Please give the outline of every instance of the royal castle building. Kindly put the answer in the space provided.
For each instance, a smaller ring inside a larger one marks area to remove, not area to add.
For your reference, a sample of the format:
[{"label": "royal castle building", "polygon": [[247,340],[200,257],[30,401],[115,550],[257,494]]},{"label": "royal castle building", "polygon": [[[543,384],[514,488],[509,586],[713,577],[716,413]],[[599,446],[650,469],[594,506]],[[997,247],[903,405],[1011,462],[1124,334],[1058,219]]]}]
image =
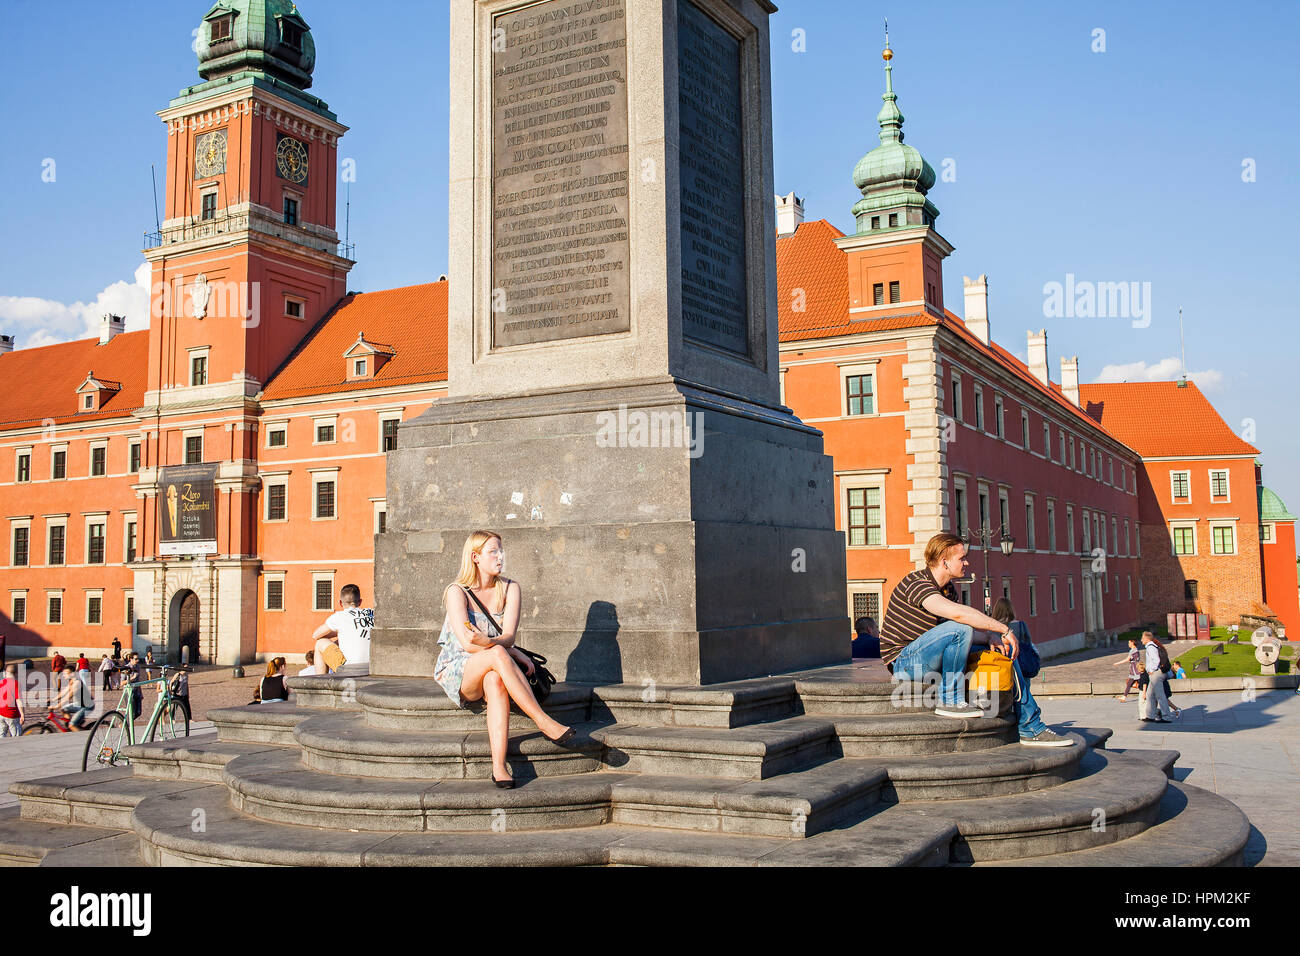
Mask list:
[{"label": "royal castle building", "polygon": [[[0,514],[7,541],[0,558],[0,620],[10,656],[103,651],[113,642],[224,664],[304,652],[345,582],[372,594],[374,536],[385,531],[385,458],[408,421],[446,394],[448,280],[361,295],[347,291],[353,255],[336,234],[338,145],[348,129],[311,90],[316,51],[309,24],[290,0],[219,0],[204,17],[198,34],[198,78],[160,111],[166,148],[165,220],[145,248],[154,290],[148,330],[125,333],[120,317],[106,316],[98,338],[24,350],[0,337],[0,379],[15,384],[0,411]],[[847,547],[847,612],[880,616],[893,584],[916,566],[927,538],[945,528],[970,536],[975,577],[963,590],[969,602],[1006,594],[1049,654],[1172,611],[1201,610],[1222,624],[1250,614],[1299,628],[1293,515],[1259,481],[1258,450],[1235,435],[1193,384],[1081,385],[1076,358],[1062,361],[1059,385],[1050,378],[1046,332],[1029,335],[1027,364],[992,340],[987,278],[966,280],[962,318],[943,302],[943,264],[954,248],[937,230],[933,169],[905,139],[889,63],[879,142],[852,171],[861,193],[850,235],[823,221],[806,222],[794,194],[777,202],[782,399],[805,421],[822,430],[835,463],[837,520]],[[1170,415],[1187,415],[1188,428],[1170,429]]]}]

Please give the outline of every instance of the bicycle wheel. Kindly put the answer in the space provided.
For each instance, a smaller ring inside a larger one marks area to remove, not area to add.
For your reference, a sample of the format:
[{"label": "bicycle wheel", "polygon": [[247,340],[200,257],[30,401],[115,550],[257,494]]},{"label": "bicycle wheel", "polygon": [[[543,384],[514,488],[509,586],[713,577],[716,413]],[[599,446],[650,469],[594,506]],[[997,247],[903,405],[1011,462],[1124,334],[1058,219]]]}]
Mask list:
[{"label": "bicycle wheel", "polygon": [[159,739],[164,740],[174,739],[189,735],[189,713],[183,701],[171,700],[166,704],[149,736],[149,742]]},{"label": "bicycle wheel", "polygon": [[129,743],[128,728],[124,717],[119,711],[109,711],[98,719],[89,733],[83,759],[83,771],[129,763],[127,759],[121,756],[121,750]]},{"label": "bicycle wheel", "polygon": [[30,722],[21,729],[21,736],[52,733],[57,732],[57,728],[52,725],[49,721],[42,720]]}]

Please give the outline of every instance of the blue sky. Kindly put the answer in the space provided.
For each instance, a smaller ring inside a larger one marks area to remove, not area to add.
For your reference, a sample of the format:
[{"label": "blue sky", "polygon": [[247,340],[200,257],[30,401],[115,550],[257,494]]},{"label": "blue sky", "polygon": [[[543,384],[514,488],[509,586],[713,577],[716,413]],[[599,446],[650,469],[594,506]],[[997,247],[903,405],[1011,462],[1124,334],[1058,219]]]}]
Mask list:
[{"label": "blue sky", "polygon": [[[1023,357],[1026,329],[1047,328],[1054,378],[1060,356],[1079,354],[1081,379],[1175,377],[1179,368],[1178,307],[1184,308],[1188,366],[1229,424],[1240,432],[1252,422],[1267,481],[1294,510],[1300,507],[1300,446],[1290,406],[1298,309],[1289,233],[1300,217],[1300,129],[1294,119],[1300,67],[1294,53],[1300,6],[1293,3],[930,3],[883,5],[855,0],[788,0],[772,21],[776,188],[804,197],[808,216],[851,228],[852,166],[877,140],[883,18],[888,15],[906,137],[942,176],[930,195],[942,213],[937,228],[957,248],[945,267],[945,298],[960,313],[963,275],[989,274],[993,337]],[[19,347],[83,336],[100,312],[135,301],[142,232],[154,228],[150,165],[163,163],[166,133],[154,113],[197,77],[190,42],[208,0],[135,0],[127,6],[79,0],[54,6],[40,0],[5,0],[6,80],[0,89],[7,144],[1,152],[0,331],[18,335]],[[301,0],[318,45],[314,91],[350,126],[339,156],[356,160],[350,226],[359,261],[349,287],[366,291],[432,280],[447,269],[447,0]],[[1150,283],[1150,318],[1046,316],[1044,286],[1078,281]]]}]

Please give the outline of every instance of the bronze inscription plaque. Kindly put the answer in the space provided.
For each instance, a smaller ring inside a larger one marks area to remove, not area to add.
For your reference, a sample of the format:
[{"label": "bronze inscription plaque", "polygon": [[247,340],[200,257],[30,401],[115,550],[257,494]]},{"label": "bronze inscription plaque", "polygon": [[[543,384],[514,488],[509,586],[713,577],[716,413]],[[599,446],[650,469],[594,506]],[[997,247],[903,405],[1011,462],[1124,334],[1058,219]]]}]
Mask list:
[{"label": "bronze inscription plaque", "polygon": [[682,315],[684,336],[730,351],[748,355],[748,303],[745,248],[745,200],[740,41],[687,0],[681,0],[678,7],[682,261]]},{"label": "bronze inscription plaque", "polygon": [[628,101],[625,0],[545,0],[495,18],[492,39],[493,86],[492,309],[492,346],[502,347],[630,330]]}]

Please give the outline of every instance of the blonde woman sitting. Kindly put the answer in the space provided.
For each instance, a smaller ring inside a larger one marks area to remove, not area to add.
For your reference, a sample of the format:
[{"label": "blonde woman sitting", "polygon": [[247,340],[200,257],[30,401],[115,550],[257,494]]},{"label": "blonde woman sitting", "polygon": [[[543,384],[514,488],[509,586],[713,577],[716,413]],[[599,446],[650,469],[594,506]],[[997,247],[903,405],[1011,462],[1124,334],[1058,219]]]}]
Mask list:
[{"label": "blonde woman sitting", "polygon": [[504,555],[501,536],[491,531],[475,531],[465,542],[458,579],[444,591],[446,615],[438,643],[442,648],[434,669],[434,678],[458,707],[486,698],[488,732],[494,781],[499,788],[510,789],[515,785],[506,762],[511,700],[555,743],[567,746],[577,733],[546,714],[536,700],[524,675],[533,672],[533,661],[513,646],[522,605],[520,584],[502,577]]}]

